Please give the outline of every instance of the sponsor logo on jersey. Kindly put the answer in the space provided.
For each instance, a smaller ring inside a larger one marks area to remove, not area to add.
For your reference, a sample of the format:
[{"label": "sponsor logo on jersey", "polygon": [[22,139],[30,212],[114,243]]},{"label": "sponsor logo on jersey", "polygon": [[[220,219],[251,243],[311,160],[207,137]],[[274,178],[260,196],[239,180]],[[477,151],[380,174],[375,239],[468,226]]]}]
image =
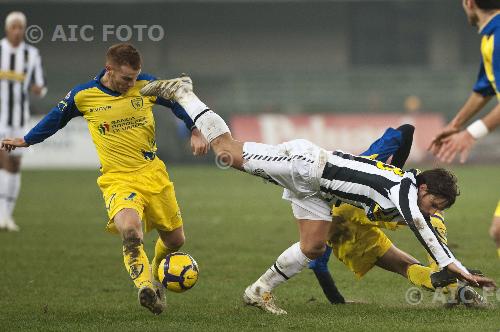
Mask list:
[{"label": "sponsor logo on jersey", "polygon": [[89,111],[90,113],[94,112],[105,111],[110,109],[113,107],[110,105],[104,105],[102,106],[98,106],[90,108],[89,107]]},{"label": "sponsor logo on jersey", "polygon": [[102,122],[98,127],[99,133],[102,135],[106,135],[106,133],[108,133],[110,129],[110,125],[106,122]]}]

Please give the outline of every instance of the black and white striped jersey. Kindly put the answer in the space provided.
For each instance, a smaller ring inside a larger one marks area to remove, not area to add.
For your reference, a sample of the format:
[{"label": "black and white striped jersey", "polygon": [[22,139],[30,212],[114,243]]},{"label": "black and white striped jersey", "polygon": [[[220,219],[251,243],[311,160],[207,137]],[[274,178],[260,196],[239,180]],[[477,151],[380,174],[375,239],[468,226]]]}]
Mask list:
[{"label": "black and white striped jersey", "polygon": [[30,106],[29,99],[29,89],[32,84],[42,87],[45,87],[45,79],[43,73],[41,57],[37,48],[22,42],[18,47],[14,48],[5,37],[0,42],[0,128],[22,128],[26,123],[29,117],[29,110]]},{"label": "black and white striped jersey", "polygon": [[330,153],[320,179],[320,191],[323,197],[330,202],[341,201],[363,208],[369,218],[374,211],[391,216],[399,214],[408,225],[433,259],[442,267],[454,262],[466,271],[436,234],[430,222],[422,214],[417,204],[416,170],[403,171],[391,165],[385,164],[379,161],[353,155],[339,151]]}]

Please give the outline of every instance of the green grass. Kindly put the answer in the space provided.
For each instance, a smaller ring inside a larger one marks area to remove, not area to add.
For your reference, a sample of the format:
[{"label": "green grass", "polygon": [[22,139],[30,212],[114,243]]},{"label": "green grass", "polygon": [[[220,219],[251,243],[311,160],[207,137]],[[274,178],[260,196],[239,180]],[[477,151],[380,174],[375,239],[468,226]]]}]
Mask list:
[{"label": "green grass", "polygon": [[[405,292],[411,286],[404,278],[376,268],[360,281],[341,264],[333,259],[330,266],[339,287],[347,298],[365,301],[369,304],[332,306],[325,299],[311,271],[307,270],[276,290],[279,301],[289,313],[286,317],[276,317],[242,305],[241,296],[244,288],[268,268],[282,251],[299,238],[288,204],[280,199],[281,190],[258,179],[232,171],[221,171],[212,167],[171,166],[170,172],[183,213],[187,238],[184,249],[197,259],[201,270],[198,286],[183,294],[168,294],[168,310],[160,316],[153,316],[137,304],[135,291],[122,264],[120,237],[104,232],[106,217],[101,195],[95,182],[98,173],[89,171],[27,171],[23,173],[23,187],[16,211],[16,219],[23,230],[18,234],[0,233],[0,330],[81,331],[167,331],[173,329],[181,331],[262,330],[451,330],[498,331],[500,327],[500,309],[468,310],[461,308],[446,310],[432,300],[432,293],[426,293],[422,304],[413,307],[405,302]],[[468,266],[480,268],[495,279],[500,280],[499,261],[488,233],[492,213],[500,194],[500,178],[497,167],[472,167],[456,169],[463,193],[447,215],[450,242],[456,255]],[[424,261],[425,254],[409,229],[389,233],[396,245]],[[155,237],[153,233],[146,235],[146,245],[151,257]]]}]

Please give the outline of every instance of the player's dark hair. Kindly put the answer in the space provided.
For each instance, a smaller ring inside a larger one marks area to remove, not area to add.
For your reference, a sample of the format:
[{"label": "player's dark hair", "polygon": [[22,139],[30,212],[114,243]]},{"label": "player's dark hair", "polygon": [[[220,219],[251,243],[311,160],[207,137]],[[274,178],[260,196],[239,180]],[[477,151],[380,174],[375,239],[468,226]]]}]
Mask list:
[{"label": "player's dark hair", "polygon": [[109,48],[106,54],[106,60],[111,62],[120,66],[127,65],[131,67],[136,70],[141,68],[142,61],[141,56],[139,52],[132,44],[126,43],[120,43],[114,45]]},{"label": "player's dark hair", "polygon": [[485,10],[496,9],[500,9],[500,0],[475,0],[476,3],[478,7]]},{"label": "player's dark hair", "polygon": [[443,168],[437,168],[435,169],[427,170],[421,173],[416,177],[417,185],[426,184],[427,186],[427,192],[436,196],[444,198],[446,201],[446,205],[444,208],[446,209],[450,207],[455,203],[456,197],[460,195],[459,189],[457,183],[457,179],[455,175],[449,171]]}]

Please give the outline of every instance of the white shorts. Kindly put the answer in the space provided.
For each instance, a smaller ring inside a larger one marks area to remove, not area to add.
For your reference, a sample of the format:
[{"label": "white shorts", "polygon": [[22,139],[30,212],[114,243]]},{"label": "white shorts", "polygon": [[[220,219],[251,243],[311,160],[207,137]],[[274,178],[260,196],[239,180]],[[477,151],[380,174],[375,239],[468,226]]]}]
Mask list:
[{"label": "white shorts", "polygon": [[329,204],[320,197],[319,190],[319,179],[327,159],[327,152],[314,144],[306,140],[299,139],[287,142],[277,145],[269,145],[265,144],[248,142],[244,144],[243,150],[244,168],[247,173],[261,177],[270,182],[281,186],[286,189],[283,198],[292,202],[292,206],[297,206],[311,213],[304,219],[304,213],[297,212],[295,216],[300,215],[300,219],[325,220],[331,221]]},{"label": "white shorts", "polygon": [[318,220],[325,221],[332,221],[331,210],[331,206],[319,195],[309,196],[311,197],[300,198],[296,197],[292,192],[285,188],[284,190],[282,198],[291,202],[292,210],[293,214],[296,219]]},{"label": "white shorts", "polygon": [[[4,139],[5,138],[20,138],[25,136],[29,128],[25,127],[16,127],[18,128],[10,127],[0,127],[0,140]],[[18,148],[10,152],[10,155],[15,156],[22,156],[24,151],[27,149],[22,148]]]}]

